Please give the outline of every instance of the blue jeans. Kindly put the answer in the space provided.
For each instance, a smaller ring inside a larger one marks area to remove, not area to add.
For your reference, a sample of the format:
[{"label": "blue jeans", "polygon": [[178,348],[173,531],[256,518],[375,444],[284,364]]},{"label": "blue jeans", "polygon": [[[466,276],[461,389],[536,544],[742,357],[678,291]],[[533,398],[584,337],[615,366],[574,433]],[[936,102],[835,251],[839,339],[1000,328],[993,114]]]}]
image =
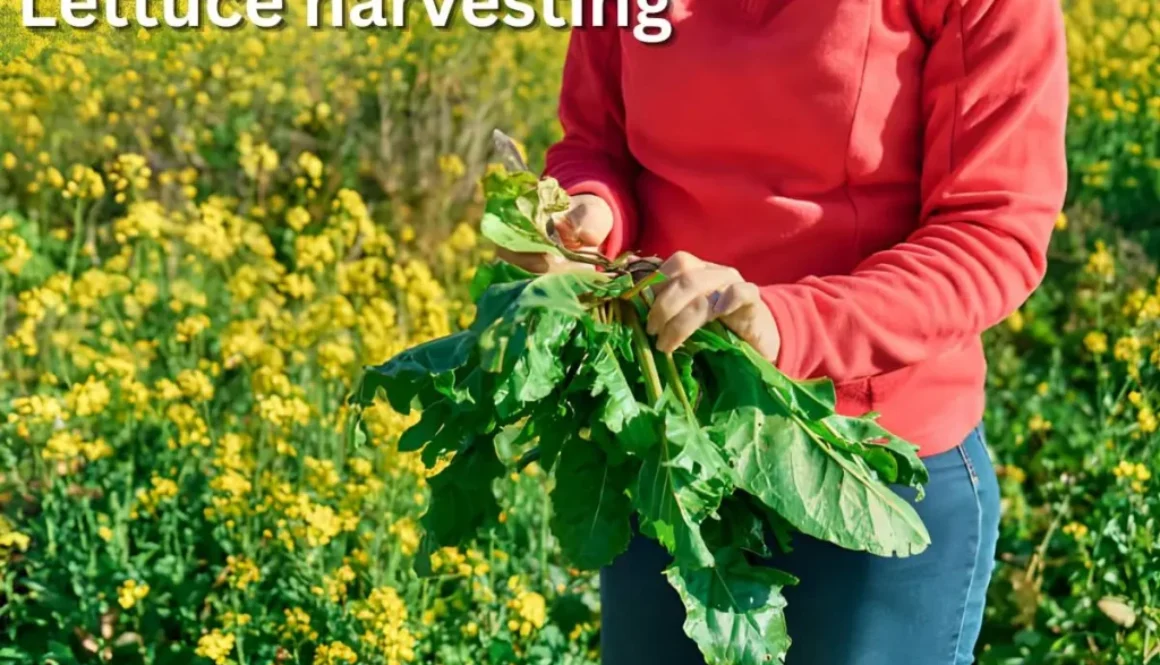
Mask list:
[{"label": "blue jeans", "polygon": [[[979,426],[955,449],[923,459],[931,474],[925,500],[914,502],[914,491],[896,487],[897,492],[913,503],[930,532],[932,543],[924,553],[910,558],[886,558],[842,549],[803,535],[794,536],[792,553],[776,555],[769,564],[798,576],[801,584],[786,589],[788,630],[792,640],[787,665],[970,665],[981,626],[986,593],[993,569],[999,517],[999,487]],[[627,551],[601,573],[603,665],[705,665],[696,646],[683,632],[684,611],[679,599],[660,573],[671,562],[667,553],[652,541],[638,536]]]}]

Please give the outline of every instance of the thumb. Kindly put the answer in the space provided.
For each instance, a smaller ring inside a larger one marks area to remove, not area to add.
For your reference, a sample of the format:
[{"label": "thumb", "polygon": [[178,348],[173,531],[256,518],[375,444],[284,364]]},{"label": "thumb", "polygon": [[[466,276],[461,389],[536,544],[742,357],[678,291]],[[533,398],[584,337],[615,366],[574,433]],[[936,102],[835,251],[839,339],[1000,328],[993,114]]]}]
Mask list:
[{"label": "thumb", "polygon": [[573,197],[572,206],[555,224],[556,230],[565,246],[571,249],[579,249],[585,247],[595,248],[601,245],[609,235],[613,224],[613,218],[610,206],[600,197],[582,194]]}]

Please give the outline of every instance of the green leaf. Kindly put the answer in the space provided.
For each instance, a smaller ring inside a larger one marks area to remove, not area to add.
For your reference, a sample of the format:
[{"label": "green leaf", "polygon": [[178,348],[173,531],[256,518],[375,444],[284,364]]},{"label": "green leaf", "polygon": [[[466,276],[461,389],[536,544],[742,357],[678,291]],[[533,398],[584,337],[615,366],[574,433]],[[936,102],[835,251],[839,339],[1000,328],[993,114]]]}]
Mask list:
[{"label": "green leaf", "polygon": [[418,451],[435,439],[445,430],[451,419],[450,405],[445,401],[431,406],[421,413],[419,421],[403,432],[399,439],[397,449],[404,453]]},{"label": "green leaf", "polygon": [[918,447],[899,438],[868,417],[855,418],[833,415],[824,420],[825,427],[818,429],[822,434],[831,437],[838,437],[857,446],[859,454],[877,471],[884,482],[901,484],[918,490],[918,499],[922,498],[924,492],[923,487],[929,480],[929,473],[917,453]]},{"label": "green leaf", "polygon": [[762,557],[771,557],[772,553],[766,541],[768,524],[765,518],[765,507],[745,492],[738,491],[725,498],[718,510],[716,519],[706,520],[702,527],[703,536],[713,551],[735,547]]},{"label": "green leaf", "polygon": [[404,415],[410,412],[413,400],[422,393],[429,392],[429,398],[437,394],[455,398],[453,372],[466,364],[477,341],[476,335],[468,330],[427,342],[401,352],[383,364],[367,368],[354,399],[363,406],[372,404],[379,389],[385,390],[388,400],[394,409]]},{"label": "green leaf", "polygon": [[438,474],[428,479],[431,495],[429,507],[422,519],[422,525],[435,544],[442,546],[457,546],[474,535],[480,527],[498,517],[500,510],[491,484],[504,473],[504,468],[498,459],[489,438],[483,437],[475,440],[471,446],[457,453],[448,466]]},{"label": "green leaf", "polygon": [[634,496],[635,504],[641,516],[641,531],[662,543],[680,565],[713,566],[713,557],[700,532],[700,524],[715,511],[729,490],[728,468],[717,447],[695,423],[690,423],[684,414],[676,413],[670,406],[665,414],[665,435],[661,442],[644,453]]},{"label": "green leaf", "polygon": [[493,397],[498,416],[505,419],[521,412],[525,404],[542,400],[548,397],[565,376],[565,369],[561,361],[561,352],[576,327],[576,318],[548,312],[530,319],[527,324],[524,347],[516,358],[514,365],[497,387]]},{"label": "green leaf", "polygon": [[517,305],[523,311],[538,309],[576,317],[586,316],[590,308],[581,302],[581,296],[589,296],[599,287],[608,288],[608,277],[595,271],[583,270],[545,274],[533,280],[520,295]]},{"label": "green leaf", "polygon": [[578,436],[577,423],[586,423],[592,421],[591,404],[575,396],[568,400],[545,399],[535,406],[529,418],[525,436],[534,437],[537,441],[537,454],[540,467],[549,472],[555,463],[558,455],[568,440]]},{"label": "green leaf", "polygon": [[481,333],[498,324],[503,318],[515,316],[512,309],[516,304],[520,296],[532,280],[525,281],[503,282],[490,285],[476,300],[476,315],[470,327],[473,332]]},{"label": "green leaf", "polygon": [[787,604],[780,590],[797,582],[793,577],[771,568],[752,566],[737,551],[725,552],[715,566],[706,568],[669,567],[664,575],[678,593],[686,609],[685,632],[696,642],[708,665],[767,665],[773,662],[783,662],[791,643],[787,630],[784,612]]},{"label": "green leaf", "polygon": [[630,520],[632,505],[626,493],[635,471],[628,464],[613,466],[601,448],[594,443],[573,436],[564,448],[555,471],[556,485],[552,492],[553,513],[551,526],[565,556],[577,569],[594,570],[608,564],[627,548],[632,533]]},{"label": "green leaf", "polygon": [[747,407],[716,417],[715,438],[724,441],[732,455],[736,485],[755,496],[802,532],[851,550],[866,551],[883,556],[920,554],[930,544],[929,535],[914,508],[888,487],[879,482],[864,461],[817,439],[790,418],[766,414],[756,407]]},{"label": "green leaf", "polygon": [[486,212],[481,223],[481,233],[490,241],[512,252],[527,253],[545,253],[557,256],[562,256],[560,249],[533,230],[517,227],[493,212]]},{"label": "green leaf", "polygon": [[482,184],[486,199],[490,201],[496,201],[513,200],[527,192],[536,189],[540,179],[533,173],[526,171],[508,171],[502,168],[490,171],[483,179]]},{"label": "green leaf", "polygon": [[489,288],[495,285],[516,282],[529,281],[535,278],[534,274],[507,262],[498,259],[477,267],[469,286],[469,293],[473,302],[478,301]]},{"label": "green leaf", "polygon": [[571,206],[571,201],[568,194],[555,178],[549,177],[543,177],[537,184],[537,197],[541,211],[549,214],[566,212]]},{"label": "green leaf", "polygon": [[658,419],[647,414],[648,407],[638,402],[611,343],[605,342],[598,349],[585,368],[591,373],[591,396],[601,398],[596,416],[607,428],[621,439],[625,447],[635,452],[642,452],[656,443]]},{"label": "green leaf", "polygon": [[735,357],[725,365],[733,367],[727,374],[739,373],[743,367],[735,363],[738,356],[748,361],[748,365],[783,404],[797,414],[810,420],[819,420],[833,414],[836,404],[836,397],[832,381],[825,379],[798,381],[790,379],[749,345],[718,322],[714,322],[694,333],[687,345],[691,351],[701,350],[718,351]]}]

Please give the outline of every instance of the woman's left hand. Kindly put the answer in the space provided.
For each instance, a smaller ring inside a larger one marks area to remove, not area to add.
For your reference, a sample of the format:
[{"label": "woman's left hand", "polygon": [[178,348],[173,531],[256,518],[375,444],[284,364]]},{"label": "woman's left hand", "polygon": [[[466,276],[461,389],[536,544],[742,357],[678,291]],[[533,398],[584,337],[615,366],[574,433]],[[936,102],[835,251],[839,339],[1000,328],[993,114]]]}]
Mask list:
[{"label": "woman's left hand", "polygon": [[649,314],[646,329],[657,338],[657,349],[663,352],[671,352],[680,346],[698,329],[710,321],[718,319],[770,361],[775,363],[780,347],[780,335],[772,313],[762,300],[757,286],[745,280],[738,271],[732,268],[706,262],[686,252],[678,252],[661,265],[660,270],[668,279],[652,288],[656,297]]}]

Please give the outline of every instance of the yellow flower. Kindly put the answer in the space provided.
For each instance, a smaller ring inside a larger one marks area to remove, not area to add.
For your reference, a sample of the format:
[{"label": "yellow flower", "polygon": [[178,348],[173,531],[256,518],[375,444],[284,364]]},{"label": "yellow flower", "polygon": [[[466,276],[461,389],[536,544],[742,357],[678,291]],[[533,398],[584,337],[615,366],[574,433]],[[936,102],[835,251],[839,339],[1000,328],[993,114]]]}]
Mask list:
[{"label": "yellow flower", "polygon": [[211,323],[210,319],[206,316],[202,314],[197,314],[183,319],[176,324],[175,339],[180,342],[188,342],[199,335],[210,327]]},{"label": "yellow flower", "polygon": [[1005,475],[1017,484],[1021,484],[1025,482],[1026,478],[1026,472],[1020,467],[1012,465],[1007,465],[1003,467]]},{"label": "yellow flower", "polygon": [[239,156],[239,164],[244,172],[249,178],[254,179],[268,175],[278,167],[279,159],[277,152],[267,143],[255,144],[251,134],[245,132],[240,135],[237,145]]},{"label": "yellow flower", "polygon": [[300,638],[307,640],[317,640],[318,634],[311,626],[311,619],[309,614],[303,609],[299,607],[284,610],[285,621],[282,627],[281,632],[283,639],[288,640],[294,640]]},{"label": "yellow flower", "polygon": [[311,222],[311,217],[309,212],[301,206],[297,206],[287,211],[285,218],[287,223],[294,231],[299,232]]},{"label": "yellow flower", "polygon": [[298,236],[295,240],[295,264],[298,270],[303,271],[321,272],[337,260],[335,251],[330,239],[325,236]]},{"label": "yellow flower", "polygon": [[227,558],[227,569],[229,582],[232,587],[239,590],[245,590],[248,586],[257,582],[261,579],[261,572],[257,565],[250,559],[244,556],[238,555],[229,555]]},{"label": "yellow flower", "polygon": [[92,441],[87,441],[78,434],[67,430],[62,430],[56,432],[50,437],[41,453],[43,459],[47,460],[66,461],[79,457],[83,457],[89,461],[95,461],[111,455],[113,451],[103,439],[99,438]]},{"label": "yellow flower", "polygon": [[464,162],[458,155],[452,154],[441,155],[438,161],[440,170],[445,174],[454,179],[462,177],[466,172],[466,168]]},{"label": "yellow flower", "polygon": [[223,633],[217,628],[200,637],[195,653],[199,656],[209,659],[217,665],[225,665],[235,645],[235,638],[233,634]]},{"label": "yellow flower", "polygon": [[389,533],[396,537],[401,552],[406,556],[410,556],[417,552],[420,544],[421,538],[418,528],[414,520],[409,517],[404,517],[395,521],[389,528]]},{"label": "yellow flower", "polygon": [[508,608],[514,613],[515,617],[509,620],[508,626],[510,631],[518,634],[522,637],[526,638],[534,631],[542,628],[546,621],[546,600],[541,594],[525,590],[519,592],[515,598],[508,602]]},{"label": "yellow flower", "polygon": [[1057,216],[1055,223],[1055,228],[1057,231],[1061,231],[1065,230],[1068,226],[1068,220],[1067,216],[1064,212],[1060,212]]},{"label": "yellow flower", "polygon": [[1115,276],[1115,261],[1103,241],[1097,241],[1095,250],[1089,256],[1085,270],[1089,273],[1099,277],[1107,281],[1111,281]]},{"label": "yellow flower", "polygon": [[1116,360],[1127,363],[1135,363],[1139,362],[1142,345],[1142,341],[1138,338],[1134,336],[1126,336],[1117,340],[1114,347],[1113,354]]},{"label": "yellow flower", "polygon": [[66,397],[66,404],[74,416],[83,417],[100,414],[110,402],[111,394],[106,384],[94,377],[89,377],[85,382],[72,385]]},{"label": "yellow flower", "polygon": [[60,401],[54,397],[42,395],[31,395],[33,396],[14,398],[11,404],[12,410],[7,419],[9,423],[15,423],[20,421],[50,424],[65,417],[65,411]]},{"label": "yellow flower", "polygon": [[134,579],[129,579],[122,584],[118,590],[118,602],[123,609],[128,610],[133,608],[137,603],[148,595],[150,588],[148,584],[138,584]]},{"label": "yellow flower", "polygon": [[1095,355],[1101,355],[1107,352],[1108,348],[1108,343],[1106,334],[1098,331],[1091,331],[1084,336],[1083,340],[1083,344],[1088,351]]},{"label": "yellow flower", "polygon": [[1040,433],[1048,431],[1052,428],[1052,423],[1048,420],[1044,418],[1041,414],[1034,413],[1029,420],[1028,425],[1029,430],[1034,433]]},{"label": "yellow flower", "polygon": [[1020,310],[1017,310],[1007,317],[1006,322],[1009,328],[1014,332],[1019,332],[1023,330],[1025,323],[1024,316]]},{"label": "yellow flower", "polygon": [[1089,530],[1084,524],[1076,522],[1070,522],[1062,528],[1062,532],[1073,537],[1075,540],[1082,540],[1088,534]]},{"label": "yellow flower", "polygon": [[136,503],[131,516],[136,517],[142,512],[153,515],[161,504],[170,501],[178,495],[178,487],[175,481],[155,474],[150,478],[150,489],[140,489],[135,493]]},{"label": "yellow flower", "polygon": [[1142,493],[1145,489],[1145,483],[1151,479],[1151,473],[1149,469],[1141,463],[1133,463],[1123,459],[1113,470],[1113,475],[1119,478],[1128,480],[1132,490],[1138,493]]},{"label": "yellow flower", "polygon": [[1159,423],[1156,415],[1152,408],[1148,407],[1142,407],[1137,414],[1137,423],[1140,430],[1145,433],[1152,433],[1157,431]]},{"label": "yellow flower", "polygon": [[313,665],[340,665],[343,663],[352,664],[357,662],[358,658],[356,653],[348,646],[341,642],[336,641],[317,647],[313,661]]},{"label": "yellow flower", "polygon": [[355,604],[355,616],[363,624],[365,631],[362,636],[362,642],[383,655],[388,665],[397,665],[415,660],[414,648],[417,640],[406,626],[408,615],[406,604],[394,588],[385,586],[373,589],[365,601]]},{"label": "yellow flower", "polygon": [[31,540],[29,536],[16,530],[8,519],[2,514],[0,514],[0,568],[2,568],[10,551],[14,550],[23,552],[28,550]]},{"label": "yellow flower", "polygon": [[177,375],[176,382],[183,396],[194,402],[202,402],[212,400],[214,393],[213,382],[199,370],[183,370]]}]

